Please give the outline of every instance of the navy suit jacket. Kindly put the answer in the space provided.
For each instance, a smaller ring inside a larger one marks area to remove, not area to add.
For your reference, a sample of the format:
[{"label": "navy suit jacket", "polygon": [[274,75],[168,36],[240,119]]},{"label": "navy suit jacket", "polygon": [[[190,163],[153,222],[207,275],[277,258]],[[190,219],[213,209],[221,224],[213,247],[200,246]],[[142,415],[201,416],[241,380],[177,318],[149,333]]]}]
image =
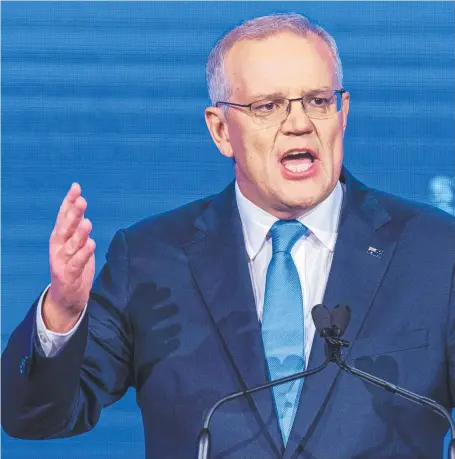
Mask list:
[{"label": "navy suit jacket", "polygon": [[[266,382],[268,377],[233,184],[219,194],[143,221],[115,235],[107,255],[107,261],[94,284],[86,316],[78,330],[56,358],[43,358],[35,337],[36,302],[11,337],[3,356],[2,387],[3,427],[11,436],[34,439],[62,437],[84,432],[96,425],[102,407],[115,402],[133,385],[143,417],[147,458],[194,458],[196,441],[205,413],[217,399],[232,392]],[[455,403],[455,219],[440,211],[367,188],[344,171],[342,177],[346,190],[335,253],[324,299],[325,305],[348,304],[353,312],[345,337],[353,343],[345,355],[356,366],[437,401],[450,409]],[[215,413],[212,424],[213,458],[310,459],[441,458],[443,436],[447,430],[446,421],[428,409],[402,400],[340,371],[333,363],[324,372],[305,380],[299,406],[287,447],[283,447],[270,390],[227,403]],[[324,344],[315,336],[308,367],[317,367],[324,359]]]}]

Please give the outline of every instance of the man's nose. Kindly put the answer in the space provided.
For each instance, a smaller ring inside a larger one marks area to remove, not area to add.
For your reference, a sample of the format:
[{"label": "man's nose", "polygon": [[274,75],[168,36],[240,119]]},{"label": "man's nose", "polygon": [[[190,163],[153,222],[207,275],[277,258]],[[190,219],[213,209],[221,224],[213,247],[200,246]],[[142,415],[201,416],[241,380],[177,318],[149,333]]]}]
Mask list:
[{"label": "man's nose", "polygon": [[294,99],[289,102],[288,114],[282,125],[283,132],[290,134],[302,134],[312,132],[314,128],[312,121],[308,116],[304,109],[301,99]]}]

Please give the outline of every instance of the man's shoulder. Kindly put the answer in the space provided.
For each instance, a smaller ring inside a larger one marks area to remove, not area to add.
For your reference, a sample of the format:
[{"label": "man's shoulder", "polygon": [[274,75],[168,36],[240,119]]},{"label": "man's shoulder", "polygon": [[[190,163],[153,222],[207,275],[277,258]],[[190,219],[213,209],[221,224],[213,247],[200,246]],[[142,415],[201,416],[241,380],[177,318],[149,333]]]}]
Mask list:
[{"label": "man's shoulder", "polygon": [[445,236],[449,239],[455,242],[455,216],[452,215],[438,208],[428,204],[408,199],[386,192],[373,189],[368,190],[387,212],[390,216],[392,220],[397,219],[406,220],[406,224],[411,228],[417,231],[428,231],[428,237],[436,235]]},{"label": "man's shoulder", "polygon": [[192,238],[196,230],[195,225],[196,220],[203,214],[219,194],[214,194],[185,204],[181,206],[165,212],[145,218],[133,224],[125,230],[125,235],[129,243],[137,243],[141,244],[150,241],[177,244],[181,245]]}]

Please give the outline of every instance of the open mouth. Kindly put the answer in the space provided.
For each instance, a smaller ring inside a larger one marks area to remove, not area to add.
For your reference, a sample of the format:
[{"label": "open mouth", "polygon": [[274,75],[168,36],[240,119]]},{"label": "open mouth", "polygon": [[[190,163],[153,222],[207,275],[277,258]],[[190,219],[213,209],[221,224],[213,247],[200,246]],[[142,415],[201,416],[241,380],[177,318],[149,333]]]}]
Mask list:
[{"label": "open mouth", "polygon": [[284,155],[281,159],[281,163],[285,168],[291,172],[298,173],[304,172],[310,169],[316,158],[312,151],[306,150],[302,150],[300,151],[292,151]]}]

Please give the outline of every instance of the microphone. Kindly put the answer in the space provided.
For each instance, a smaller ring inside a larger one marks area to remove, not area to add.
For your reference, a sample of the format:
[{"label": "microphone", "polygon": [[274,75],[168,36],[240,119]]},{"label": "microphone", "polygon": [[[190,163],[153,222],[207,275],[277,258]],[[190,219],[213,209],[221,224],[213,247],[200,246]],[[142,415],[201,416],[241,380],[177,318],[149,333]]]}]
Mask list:
[{"label": "microphone", "polygon": [[331,312],[332,321],[332,325],[337,332],[337,336],[340,337],[343,335],[347,327],[351,317],[351,311],[348,305],[336,305]]},{"label": "microphone", "polygon": [[341,339],[341,337],[346,329],[350,319],[350,310],[348,306],[337,306],[330,312],[327,307],[319,303],[318,305],[314,306],[311,313],[315,326],[321,337],[325,339],[327,346],[327,360],[335,362],[335,356],[341,354],[343,347],[349,347],[349,342]]},{"label": "microphone", "polygon": [[350,308],[347,306],[341,306],[337,305],[331,312],[331,328],[333,334],[339,333],[338,336],[332,335],[325,338],[328,343],[330,359],[334,362],[344,371],[363,380],[383,388],[392,393],[398,395],[407,400],[412,401],[418,404],[432,408],[432,410],[447,420],[449,424],[452,438],[448,448],[448,459],[455,459],[455,424],[450,414],[444,407],[434,400],[409,391],[347,364],[341,360],[341,352],[348,342],[340,339],[346,329],[350,319]]},{"label": "microphone", "polygon": [[[313,369],[301,372],[288,376],[257,386],[225,396],[216,402],[211,408],[205,418],[203,428],[199,435],[197,445],[197,459],[210,459],[211,441],[211,436],[209,428],[211,419],[216,409],[228,401],[254,393],[258,391],[271,388],[281,384],[297,380],[318,373],[324,369],[332,359],[327,357],[323,364]],[[324,305],[318,305],[312,308],[313,321],[318,321],[317,330],[321,333],[329,333],[329,328],[331,331],[331,317],[330,312]],[[317,319],[314,319],[315,314]]]}]

